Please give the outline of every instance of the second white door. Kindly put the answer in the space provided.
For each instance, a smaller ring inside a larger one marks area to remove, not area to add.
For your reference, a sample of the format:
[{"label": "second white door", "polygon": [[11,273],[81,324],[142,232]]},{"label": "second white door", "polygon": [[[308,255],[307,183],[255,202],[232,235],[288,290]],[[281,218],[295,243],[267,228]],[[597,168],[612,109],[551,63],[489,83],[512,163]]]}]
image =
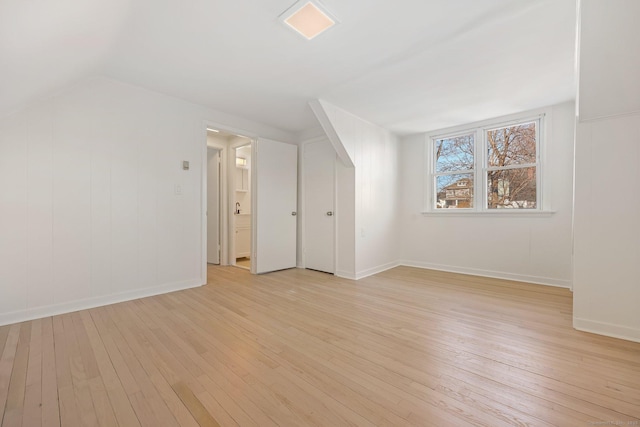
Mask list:
[{"label": "second white door", "polygon": [[335,273],[335,214],[334,210],[335,196],[335,171],[336,153],[328,139],[304,144],[304,211],[304,254],[305,268],[331,273]]},{"label": "second white door", "polygon": [[263,139],[259,139],[255,145],[252,181],[255,192],[253,208],[254,218],[254,244],[252,245],[254,253],[253,273],[262,273],[296,267],[297,189],[297,146],[280,142]]}]

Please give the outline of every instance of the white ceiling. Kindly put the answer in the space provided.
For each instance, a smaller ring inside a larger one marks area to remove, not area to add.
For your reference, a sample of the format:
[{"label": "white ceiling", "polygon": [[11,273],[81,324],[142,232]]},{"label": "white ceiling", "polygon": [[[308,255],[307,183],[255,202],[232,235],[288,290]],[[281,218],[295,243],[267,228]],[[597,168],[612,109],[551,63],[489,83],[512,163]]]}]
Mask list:
[{"label": "white ceiling", "polygon": [[0,2],[0,117],[85,76],[104,75],[296,133],[318,126],[307,102],[320,97],[365,119],[404,134],[466,123],[561,102],[575,98],[575,0],[323,0],[323,5],[339,18],[341,24],[309,42],[284,26],[277,17],[296,0],[56,0],[4,0]]}]

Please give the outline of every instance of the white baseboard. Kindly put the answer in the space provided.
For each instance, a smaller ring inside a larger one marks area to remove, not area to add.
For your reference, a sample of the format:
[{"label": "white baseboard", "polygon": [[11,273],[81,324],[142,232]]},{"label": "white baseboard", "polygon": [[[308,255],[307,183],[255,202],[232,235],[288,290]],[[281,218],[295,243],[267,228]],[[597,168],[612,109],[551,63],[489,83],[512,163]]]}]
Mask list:
[{"label": "white baseboard", "polygon": [[544,277],[536,276],[523,275],[504,272],[479,269],[462,267],[407,260],[401,260],[398,265],[443,271],[487,277],[501,279],[517,281],[544,285],[571,289],[571,281],[567,280]]},{"label": "white baseboard", "polygon": [[573,317],[573,324],[574,328],[580,331],[622,339],[635,342],[640,342],[640,330],[631,328],[624,326],[601,322],[593,321],[585,319]]},{"label": "white baseboard", "polygon": [[393,268],[397,267],[401,265],[401,263],[397,261],[392,262],[375,267],[365,270],[356,272],[355,281],[369,276],[374,275]]},{"label": "white baseboard", "polygon": [[337,270],[338,271],[335,271],[334,275],[338,277],[347,279],[352,280],[357,280],[356,275],[353,273],[354,272]]},{"label": "white baseboard", "polygon": [[147,288],[115,294],[97,297],[92,297],[74,301],[62,303],[41,307],[0,314],[0,326],[16,323],[88,309],[117,303],[187,289],[204,285],[198,278],[196,280],[176,282],[154,287]]}]

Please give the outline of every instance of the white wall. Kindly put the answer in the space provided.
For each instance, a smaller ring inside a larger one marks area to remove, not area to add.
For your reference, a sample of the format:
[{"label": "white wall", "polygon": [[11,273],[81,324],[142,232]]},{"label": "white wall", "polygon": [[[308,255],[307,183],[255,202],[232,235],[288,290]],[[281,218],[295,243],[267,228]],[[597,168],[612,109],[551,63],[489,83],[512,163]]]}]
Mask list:
[{"label": "white wall", "polygon": [[[0,120],[0,198],[0,325],[36,317],[204,284],[202,274],[203,226],[201,201],[203,176],[202,171],[206,122],[224,123],[231,128],[246,129],[262,136],[291,141],[291,135],[243,119],[190,104],[169,97],[103,78],[84,81],[54,97],[40,102],[26,110]],[[190,161],[191,170],[182,171],[182,160]],[[175,194],[177,184],[181,189],[182,195]]]},{"label": "white wall", "polygon": [[545,146],[543,171],[544,187],[549,193],[550,209],[556,213],[549,215],[500,216],[492,215],[464,215],[422,214],[424,207],[426,167],[425,153],[426,133],[403,138],[400,144],[401,181],[400,189],[402,193],[400,215],[402,231],[402,263],[408,265],[567,287],[571,285],[571,242],[574,103],[565,103],[551,107],[551,114],[547,116],[548,138]]},{"label": "white wall", "polygon": [[[338,205],[336,209],[338,232],[338,263],[335,273],[347,277],[361,278],[395,266],[399,258],[398,195],[398,141],[396,136],[384,128],[365,121],[354,115],[322,101],[315,105],[314,112],[321,107],[329,123],[324,122],[319,116],[323,127],[330,126],[328,135],[334,147],[338,145],[337,154],[346,152],[355,169],[340,163],[337,170]],[[353,266],[349,255],[355,250]],[[347,269],[354,267],[353,274]],[[351,200],[355,200],[352,211]],[[353,245],[348,239],[355,239]],[[331,136],[336,135],[339,141]],[[342,260],[344,254],[347,258]]]},{"label": "white wall", "polygon": [[578,124],[576,147],[576,191],[575,214],[574,326],[578,329],[640,341],[640,224],[640,198],[631,185],[640,182],[640,114],[636,114]]},{"label": "white wall", "polygon": [[640,59],[638,19],[640,15],[640,1],[636,0],[581,0],[580,9],[579,72],[579,113],[581,121],[614,116],[631,112],[640,112],[640,80],[637,73],[640,68]]},{"label": "white wall", "polygon": [[582,0],[581,13],[579,119],[576,142],[575,234],[574,259],[574,326],[578,329],[632,340],[640,341],[640,200],[634,187],[640,182],[640,96],[640,29],[636,22],[640,12],[640,3],[635,0],[612,0],[605,2],[594,0]]},{"label": "white wall", "polygon": [[388,130],[361,120],[353,116],[353,133],[343,132],[342,140],[353,139],[355,147],[355,178],[356,198],[355,202],[356,218],[356,277],[361,278],[397,266],[400,254],[399,227],[398,219],[399,211],[399,199],[398,138]]},{"label": "white wall", "polygon": [[341,161],[336,161],[336,206],[335,210],[336,232],[336,263],[335,274],[340,277],[356,279],[356,206],[355,200],[356,188],[355,168],[344,165]]}]

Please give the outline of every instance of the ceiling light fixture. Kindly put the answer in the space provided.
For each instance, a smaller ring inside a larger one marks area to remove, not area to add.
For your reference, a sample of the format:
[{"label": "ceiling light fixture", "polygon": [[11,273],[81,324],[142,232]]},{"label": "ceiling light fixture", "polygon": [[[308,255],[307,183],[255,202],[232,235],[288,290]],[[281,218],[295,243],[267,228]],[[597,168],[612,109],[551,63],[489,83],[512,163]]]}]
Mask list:
[{"label": "ceiling light fixture", "polygon": [[207,131],[218,133],[221,131],[215,129],[209,128],[207,128]]},{"label": "ceiling light fixture", "polygon": [[336,24],[337,20],[322,6],[317,1],[299,0],[279,17],[281,21],[301,35],[310,40],[322,33]]}]

